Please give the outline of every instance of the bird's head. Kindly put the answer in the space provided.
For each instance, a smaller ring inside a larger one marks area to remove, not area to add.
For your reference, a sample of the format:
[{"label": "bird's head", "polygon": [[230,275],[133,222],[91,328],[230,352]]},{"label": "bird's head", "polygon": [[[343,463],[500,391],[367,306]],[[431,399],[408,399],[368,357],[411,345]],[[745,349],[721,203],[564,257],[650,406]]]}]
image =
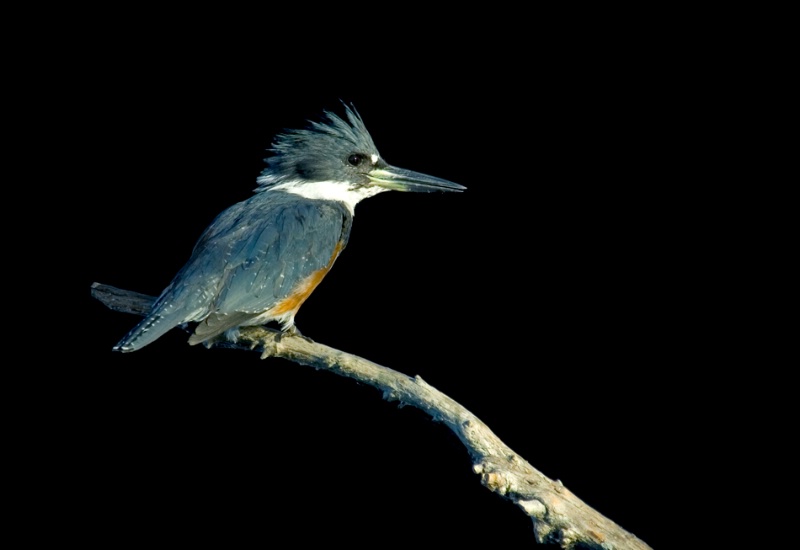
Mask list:
[{"label": "bird's head", "polygon": [[361,118],[352,107],[345,105],[347,121],[328,111],[324,111],[325,119],[320,122],[311,122],[309,128],[288,131],[276,137],[270,150],[274,155],[266,159],[267,166],[258,179],[259,191],[282,184],[300,186],[308,184],[333,183],[370,196],[386,190],[418,192],[449,191],[463,191],[465,187],[449,181],[413,171],[391,166],[383,160]]}]

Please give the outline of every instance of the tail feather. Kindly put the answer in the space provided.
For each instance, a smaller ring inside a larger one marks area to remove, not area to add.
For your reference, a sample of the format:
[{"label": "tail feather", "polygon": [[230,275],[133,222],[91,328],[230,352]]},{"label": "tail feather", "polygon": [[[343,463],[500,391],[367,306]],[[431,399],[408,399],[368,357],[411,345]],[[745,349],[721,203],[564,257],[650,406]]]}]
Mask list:
[{"label": "tail feather", "polygon": [[151,343],[176,326],[165,321],[164,317],[158,314],[151,314],[134,327],[124,338],[113,347],[113,351],[128,352],[135,351]]}]

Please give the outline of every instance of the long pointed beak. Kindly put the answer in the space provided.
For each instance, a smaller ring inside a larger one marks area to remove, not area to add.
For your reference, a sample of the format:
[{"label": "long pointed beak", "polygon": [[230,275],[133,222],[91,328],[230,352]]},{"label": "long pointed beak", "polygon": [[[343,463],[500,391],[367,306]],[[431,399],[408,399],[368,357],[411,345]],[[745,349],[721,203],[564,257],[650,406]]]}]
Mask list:
[{"label": "long pointed beak", "polygon": [[373,184],[387,189],[410,192],[433,192],[437,191],[458,192],[465,190],[466,187],[449,181],[413,171],[385,165],[382,168],[373,170],[367,174]]}]

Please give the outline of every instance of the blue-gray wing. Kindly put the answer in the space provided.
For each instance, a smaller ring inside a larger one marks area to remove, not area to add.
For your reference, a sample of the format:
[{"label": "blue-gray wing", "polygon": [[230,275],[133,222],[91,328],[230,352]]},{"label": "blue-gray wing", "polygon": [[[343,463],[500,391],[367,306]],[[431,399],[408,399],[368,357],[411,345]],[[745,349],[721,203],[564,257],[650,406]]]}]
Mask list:
[{"label": "blue-gray wing", "polygon": [[190,259],[156,301],[150,314],[114,348],[131,352],[153,341],[172,328],[191,321],[203,321],[190,341],[196,344],[234,327],[244,324],[288,298],[296,287],[317,271],[328,266],[347,241],[352,220],[350,212],[341,203],[307,199],[280,191],[259,193],[221,213],[205,231],[197,243]]},{"label": "blue-gray wing", "polygon": [[257,205],[245,217],[257,220],[236,231],[234,238],[220,237],[228,254],[214,299],[210,305],[210,312],[221,314],[243,313],[257,315],[275,306],[289,297],[296,288],[314,273],[328,266],[341,249],[341,241],[346,241],[351,221],[350,215],[346,208],[338,203],[323,201],[295,200],[291,194],[287,200],[263,209]]}]

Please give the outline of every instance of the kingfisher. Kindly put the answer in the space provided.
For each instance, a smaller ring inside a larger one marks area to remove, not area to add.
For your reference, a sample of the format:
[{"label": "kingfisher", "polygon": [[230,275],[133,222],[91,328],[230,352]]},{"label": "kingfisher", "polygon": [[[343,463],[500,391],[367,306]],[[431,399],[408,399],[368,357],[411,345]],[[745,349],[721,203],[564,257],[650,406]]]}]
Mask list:
[{"label": "kingfisher", "polygon": [[299,334],[294,321],[299,309],[326,275],[347,244],[357,204],[362,200],[390,190],[412,192],[460,192],[467,188],[450,181],[389,165],[379,153],[360,115],[351,105],[344,105],[346,120],[331,111],[323,111],[323,116],[302,129],[285,131],[275,137],[253,195],[221,212],[199,238],[187,262],[155,301],[147,316],[114,346],[114,351],[131,352],[141,349],[175,327],[193,327],[189,345],[210,344],[219,337],[235,340],[239,327],[275,324],[286,334]]}]

